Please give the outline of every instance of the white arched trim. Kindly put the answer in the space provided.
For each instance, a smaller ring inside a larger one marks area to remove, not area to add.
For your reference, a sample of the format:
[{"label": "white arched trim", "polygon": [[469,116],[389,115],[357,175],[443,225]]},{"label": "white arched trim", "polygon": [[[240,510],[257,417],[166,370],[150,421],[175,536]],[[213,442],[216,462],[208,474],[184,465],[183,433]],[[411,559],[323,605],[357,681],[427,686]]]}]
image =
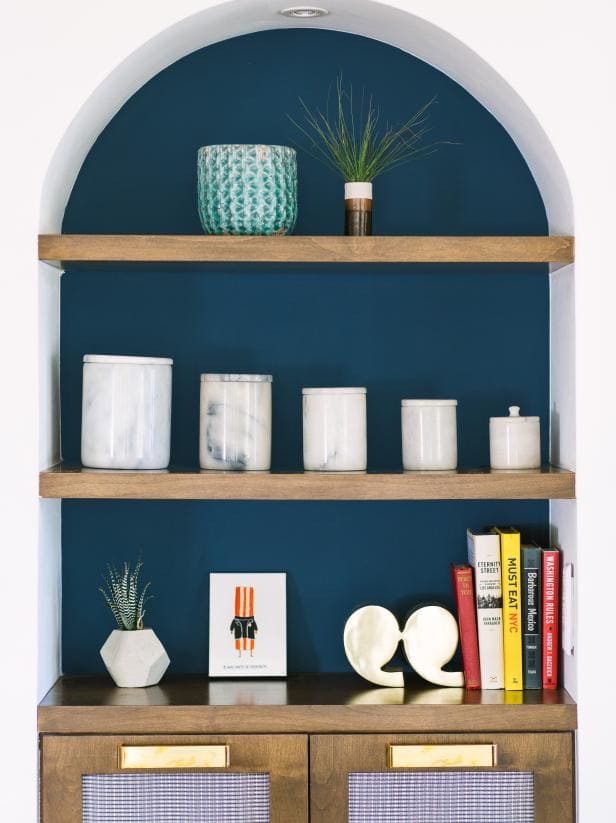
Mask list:
[{"label": "white arched trim", "polygon": [[[373,0],[328,0],[329,15],[310,22],[309,26],[348,32],[376,39],[412,54],[443,72],[462,86],[493,114],[508,132],[524,156],[543,198],[552,235],[573,233],[572,199],[564,169],[540,123],[514,89],[475,52],[437,26],[407,12]],[[306,24],[280,15],[278,11],[284,3],[268,0],[231,0],[208,8],[180,21],[148,41],[118,65],[93,92],[67,129],[54,154],[44,181],[41,206],[40,231],[48,233],[59,233],[66,204],[80,168],[89,150],[105,126],[135,91],[164,68],[197,49],[235,36],[273,28],[297,27]]]}]

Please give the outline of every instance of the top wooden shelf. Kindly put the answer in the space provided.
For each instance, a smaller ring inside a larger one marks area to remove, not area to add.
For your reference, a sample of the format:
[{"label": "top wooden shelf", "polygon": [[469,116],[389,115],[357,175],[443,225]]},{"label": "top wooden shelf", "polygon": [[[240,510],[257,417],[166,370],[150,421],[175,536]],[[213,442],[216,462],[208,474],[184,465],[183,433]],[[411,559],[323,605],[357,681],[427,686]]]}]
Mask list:
[{"label": "top wooden shelf", "polygon": [[576,704],[563,689],[512,692],[435,688],[417,680],[406,688],[392,689],[377,688],[353,674],[293,674],[283,680],[211,680],[200,675],[165,677],[158,686],[146,688],[116,688],[108,677],[62,677],[42,701],[38,710],[39,732],[44,733],[76,734],[201,733],[302,733],[380,732],[565,731],[576,729]]},{"label": "top wooden shelf", "polygon": [[70,235],[39,235],[39,259],[50,262],[71,263],[102,262],[254,262],[287,263],[554,263],[563,265],[574,260],[574,238],[567,236],[383,236],[361,237],[325,236],[229,236],[151,235]]}]

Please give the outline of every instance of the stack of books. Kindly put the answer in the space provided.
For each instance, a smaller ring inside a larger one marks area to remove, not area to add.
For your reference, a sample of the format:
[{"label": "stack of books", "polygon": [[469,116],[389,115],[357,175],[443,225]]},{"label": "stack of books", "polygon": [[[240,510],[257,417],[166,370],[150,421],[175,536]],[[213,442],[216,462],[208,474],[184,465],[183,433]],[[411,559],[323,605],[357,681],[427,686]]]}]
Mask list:
[{"label": "stack of books", "polygon": [[558,549],[543,549],[534,544],[522,544],[519,530],[508,527],[468,532],[468,564],[452,564],[453,587],[457,607],[466,689],[556,689],[558,678],[560,553]]}]

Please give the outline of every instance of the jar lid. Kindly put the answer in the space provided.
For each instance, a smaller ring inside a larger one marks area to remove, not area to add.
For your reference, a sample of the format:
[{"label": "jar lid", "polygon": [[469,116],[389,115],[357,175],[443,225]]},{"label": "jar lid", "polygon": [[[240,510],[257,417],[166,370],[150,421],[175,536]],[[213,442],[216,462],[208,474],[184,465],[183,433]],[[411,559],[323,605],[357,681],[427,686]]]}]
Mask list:
[{"label": "jar lid", "polygon": [[86,354],[83,358],[83,363],[116,364],[143,365],[173,365],[173,359],[165,357],[147,357],[135,356],[113,355],[104,355]]},{"label": "jar lid", "polygon": [[206,373],[201,375],[201,382],[272,382],[272,375],[264,374],[228,374]]},{"label": "jar lid", "polygon": [[457,406],[457,400],[453,399],[402,399],[401,403],[403,407],[416,406],[436,407],[447,406]]},{"label": "jar lid", "polygon": [[520,416],[520,406],[509,406],[509,416],[505,417],[491,417],[490,422],[509,424],[520,424],[534,422],[539,422],[539,416]]},{"label": "jar lid", "polygon": [[325,387],[321,388],[302,388],[302,395],[331,395],[364,394],[368,393],[366,387],[332,387],[330,388]]}]

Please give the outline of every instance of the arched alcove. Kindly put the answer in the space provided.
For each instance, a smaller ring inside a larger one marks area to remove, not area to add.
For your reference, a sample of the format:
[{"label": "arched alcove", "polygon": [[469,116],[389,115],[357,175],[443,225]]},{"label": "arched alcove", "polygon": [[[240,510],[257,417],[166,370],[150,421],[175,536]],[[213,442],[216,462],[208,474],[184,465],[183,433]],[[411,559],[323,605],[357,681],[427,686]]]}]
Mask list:
[{"label": "arched alcove", "polygon": [[[537,119],[513,88],[482,58],[447,32],[410,13],[375,0],[332,0],[327,5],[331,14],[304,24],[313,27],[343,31],[366,36],[395,46],[438,68],[465,88],[499,120],[516,143],[531,170],[543,197],[551,234],[573,233],[573,212],[568,182],[560,160]],[[298,26],[298,21],[279,15],[280,4],[271,0],[232,0],[208,8],[188,18],[181,20],[140,47],[115,68],[85,102],[59,144],[52,160],[43,186],[40,225],[41,232],[57,232],[60,228],[65,206],[77,174],[90,148],[108,121],[132,94],[159,71],[184,56],[204,46],[253,31]]]}]

